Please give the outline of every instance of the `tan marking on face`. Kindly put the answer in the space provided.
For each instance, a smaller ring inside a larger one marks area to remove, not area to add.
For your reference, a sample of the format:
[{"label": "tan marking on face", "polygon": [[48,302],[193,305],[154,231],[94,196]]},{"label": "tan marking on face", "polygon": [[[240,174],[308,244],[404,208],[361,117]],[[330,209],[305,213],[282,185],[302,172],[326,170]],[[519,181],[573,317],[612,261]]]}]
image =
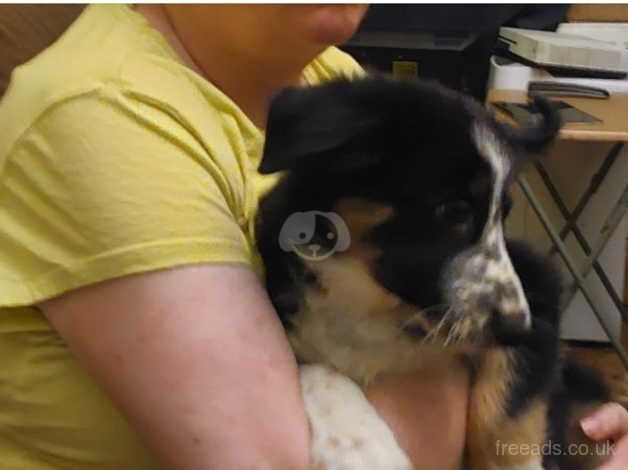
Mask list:
[{"label": "tan marking on face", "polygon": [[351,255],[360,258],[369,263],[379,254],[379,250],[363,240],[364,236],[374,227],[380,224],[390,217],[394,211],[392,207],[356,198],[346,198],[339,201],[335,204],[333,209],[345,222],[349,230],[352,242],[350,248],[342,255]]},{"label": "tan marking on face", "polygon": [[287,336],[298,357],[307,362],[321,362],[329,364],[360,382],[367,382],[381,372],[405,362],[399,353],[401,349],[412,350],[416,349],[415,343],[400,330],[405,319],[399,311],[404,307],[399,298],[381,286],[373,277],[365,261],[350,254],[335,254],[325,260],[306,262],[307,267],[317,276],[317,285],[305,287],[300,311],[292,317],[293,327]]},{"label": "tan marking on face", "polygon": [[[467,435],[471,470],[484,470],[492,468],[509,468],[509,466],[521,465],[539,457],[523,452],[508,454],[508,445],[515,444],[519,450],[521,445],[541,446],[546,440],[547,404],[545,400],[539,400],[530,405],[525,411],[515,418],[508,417],[506,413],[507,399],[513,380],[513,359],[505,350],[492,350],[487,352],[471,392],[470,410]],[[500,452],[496,445],[503,445]]]},{"label": "tan marking on face", "polygon": [[386,289],[373,278],[372,273],[366,262],[350,253],[341,255],[336,255],[321,261],[306,262],[307,267],[317,276],[318,282],[324,294],[325,302],[333,304],[349,313],[360,315],[369,315],[386,312],[399,306],[401,302],[399,298]]},{"label": "tan marking on face", "polygon": [[437,344],[424,344],[404,332],[403,328],[408,324],[419,324],[428,330],[423,314],[414,307],[404,303],[396,296],[381,286],[372,276],[364,261],[347,254],[340,256],[335,255],[325,260],[309,262],[308,266],[316,275],[319,286],[307,286],[304,291],[302,308],[293,318],[293,327],[287,336],[298,358],[306,362],[329,364],[361,384],[367,384],[381,373],[387,372],[400,373],[415,370],[434,360],[433,355],[451,354]]},{"label": "tan marking on face", "polygon": [[410,317],[422,315],[415,309],[410,313],[404,303],[391,309],[388,304],[381,310],[372,310],[369,314],[365,314],[365,309],[371,308],[375,302],[367,301],[365,306],[363,295],[356,298],[332,295],[311,287],[305,292],[303,308],[293,318],[294,327],[288,332],[288,338],[297,356],[306,363],[322,363],[330,365],[363,386],[371,382],[384,373],[404,373],[438,367],[442,367],[442,361],[455,355],[458,350],[454,348],[443,348],[439,342],[424,343],[405,333],[403,327]]},{"label": "tan marking on face", "polygon": [[348,313],[363,315],[368,315],[393,309],[400,304],[399,298],[386,289],[373,278],[371,261],[377,256],[378,250],[362,240],[364,234],[376,225],[382,222],[392,214],[392,208],[387,206],[353,198],[341,199],[332,210],[343,219],[347,226],[351,235],[351,245],[347,251],[342,253],[336,253],[325,260],[315,261],[305,261],[306,266],[317,276],[319,286],[324,295],[325,303],[335,305],[343,309]]},{"label": "tan marking on face", "polygon": [[377,224],[381,223],[392,215],[394,211],[392,207],[387,205],[364,200],[357,198],[345,198],[338,201],[334,206],[334,211],[341,216],[353,233],[358,237]]},{"label": "tan marking on face", "polygon": [[335,213],[342,217],[350,230],[352,243],[348,250],[318,261],[302,261],[317,278],[317,284],[304,286],[303,302],[299,312],[292,317],[293,327],[288,336],[291,344],[298,357],[306,362],[318,362],[331,365],[360,384],[367,384],[383,372],[399,373],[417,369],[434,360],[433,355],[451,354],[435,344],[422,344],[403,330],[406,325],[419,325],[428,332],[430,326],[424,315],[413,306],[406,304],[398,297],[384,287],[373,276],[372,263],[377,255],[377,249],[364,241],[362,236],[393,213],[391,208],[354,199],[346,199],[339,202],[334,208]]},{"label": "tan marking on face", "polygon": [[329,301],[346,309],[347,312],[364,315],[387,311],[396,307],[400,304],[400,299],[386,289],[374,279],[371,264],[378,253],[377,248],[365,242],[362,237],[376,225],[382,222],[391,215],[393,211],[391,207],[355,198],[347,198],[339,201],[333,209],[345,222],[349,230],[352,242],[350,248],[345,252],[336,254],[324,260],[306,262],[307,267],[316,274],[320,285]]}]

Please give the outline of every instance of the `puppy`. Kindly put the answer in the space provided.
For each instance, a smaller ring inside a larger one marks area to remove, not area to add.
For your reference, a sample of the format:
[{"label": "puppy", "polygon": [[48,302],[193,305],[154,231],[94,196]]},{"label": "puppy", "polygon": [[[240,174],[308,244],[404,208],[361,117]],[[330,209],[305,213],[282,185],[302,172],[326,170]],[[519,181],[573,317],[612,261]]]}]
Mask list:
[{"label": "puppy", "polygon": [[425,371],[462,360],[473,376],[467,438],[467,465],[471,470],[527,470],[547,468],[589,468],[567,450],[569,440],[578,440],[576,418],[590,406],[608,400],[608,392],[597,376],[560,357],[558,336],[560,283],[558,275],[545,259],[521,243],[505,240],[503,222],[511,205],[507,191],[523,161],[549,147],[561,126],[558,117],[546,101],[535,101],[543,117],[537,126],[516,130],[495,120],[481,105],[464,96],[432,84],[372,77],[354,81],[338,81],[312,88],[284,90],[271,104],[261,173],[284,172],[278,184],[260,203],[257,227],[258,246],[266,268],[267,290],[284,324],[297,357],[302,363],[323,365],[302,367],[302,388],[313,431],[313,467],[321,469],[375,469],[412,468],[390,432],[363,397],[360,389],[383,374]]}]

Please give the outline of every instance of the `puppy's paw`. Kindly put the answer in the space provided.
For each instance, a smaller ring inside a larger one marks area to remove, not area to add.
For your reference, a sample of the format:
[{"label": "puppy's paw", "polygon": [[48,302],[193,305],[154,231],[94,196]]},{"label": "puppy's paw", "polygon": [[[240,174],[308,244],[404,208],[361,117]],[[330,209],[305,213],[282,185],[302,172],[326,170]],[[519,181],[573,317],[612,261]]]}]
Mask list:
[{"label": "puppy's paw", "polygon": [[300,370],[300,378],[303,396],[310,423],[312,441],[311,446],[312,468],[316,470],[411,470],[412,466],[407,456],[398,445],[392,432],[367,399],[360,388],[350,379],[322,365],[303,365]]}]

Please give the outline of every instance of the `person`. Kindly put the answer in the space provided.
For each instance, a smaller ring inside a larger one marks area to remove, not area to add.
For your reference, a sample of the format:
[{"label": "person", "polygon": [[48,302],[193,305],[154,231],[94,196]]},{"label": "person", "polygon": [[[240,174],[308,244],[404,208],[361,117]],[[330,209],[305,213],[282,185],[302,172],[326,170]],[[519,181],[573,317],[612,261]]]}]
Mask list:
[{"label": "person", "polygon": [[[253,224],[257,202],[276,180],[257,174],[266,115],[271,97],[282,87],[312,85],[341,76],[356,76],[363,72],[351,58],[329,45],[342,43],[355,32],[366,7],[354,5],[89,5],[56,43],[16,70],[0,106],[0,460],[4,469],[245,469],[306,469],[309,462],[308,424],[300,396],[295,360],[260,280],[262,269],[254,244]],[[462,369],[419,380],[413,376],[385,377],[366,393],[419,469],[459,468],[463,452],[468,384]],[[600,409],[585,429],[594,439],[616,438],[618,453],[610,470],[628,459],[628,416],[612,403]]]}]

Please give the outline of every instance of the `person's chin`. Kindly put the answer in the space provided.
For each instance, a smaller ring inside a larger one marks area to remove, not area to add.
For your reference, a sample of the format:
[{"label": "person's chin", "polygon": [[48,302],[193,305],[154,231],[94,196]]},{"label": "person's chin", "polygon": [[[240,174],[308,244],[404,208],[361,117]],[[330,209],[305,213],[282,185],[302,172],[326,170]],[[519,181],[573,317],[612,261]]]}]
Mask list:
[{"label": "person's chin", "polygon": [[351,38],[358,28],[363,18],[368,6],[363,4],[350,4],[346,5],[326,5],[316,6],[317,10],[309,20],[308,30],[310,30],[311,40],[319,44],[331,45],[342,44]]}]

